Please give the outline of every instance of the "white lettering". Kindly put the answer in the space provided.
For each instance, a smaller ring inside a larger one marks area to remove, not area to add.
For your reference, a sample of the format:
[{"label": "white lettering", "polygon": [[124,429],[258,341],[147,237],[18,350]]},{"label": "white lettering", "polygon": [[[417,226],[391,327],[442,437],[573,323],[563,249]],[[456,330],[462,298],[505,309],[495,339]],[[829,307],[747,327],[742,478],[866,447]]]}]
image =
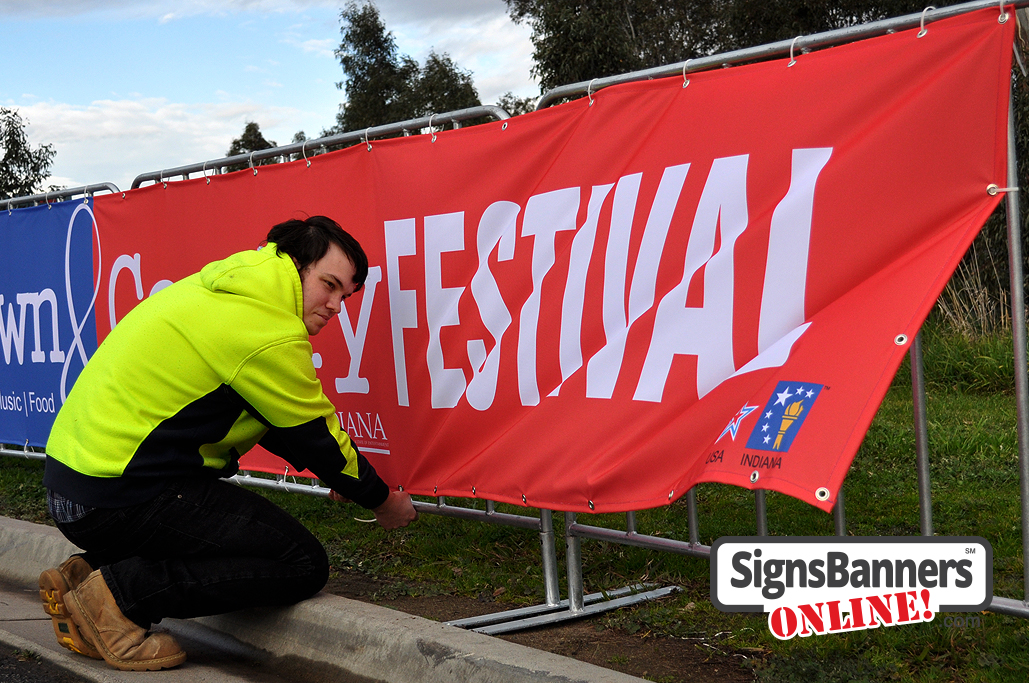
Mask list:
[{"label": "white lettering", "polygon": [[[562,306],[562,316],[559,346],[559,356],[562,375],[562,383],[582,366],[582,356],[581,333],[588,271],[594,248],[597,227],[602,206],[614,184],[593,186],[588,206],[586,222],[576,233],[571,248],[569,270]],[[554,396],[558,395],[561,384],[549,395]]]},{"label": "white lettering", "polygon": [[108,303],[110,329],[114,329],[117,323],[115,308],[115,293],[118,278],[122,270],[128,270],[132,274],[137,298],[137,302],[143,300],[140,253],[136,253],[132,256],[120,255],[113,264],[109,280]]},{"label": "white lettering", "polygon": [[758,351],[762,353],[805,321],[805,297],[815,184],[832,153],[832,148],[793,149],[790,189],[775,210],[772,217],[758,331]]},{"label": "white lettering", "polygon": [[441,253],[464,250],[464,212],[445,214],[425,217],[425,280],[426,318],[429,330],[429,339],[426,355],[431,387],[431,407],[436,408],[451,408],[457,405],[466,388],[465,375],[461,368],[445,368],[441,338],[442,327],[460,325],[458,306],[464,287],[443,288]]},{"label": "white lettering", "polygon": [[489,269],[488,258],[496,247],[499,261],[510,261],[514,256],[517,217],[521,209],[519,205],[512,202],[499,201],[493,203],[484,211],[479,223],[477,234],[478,267],[471,281],[471,290],[482,320],[493,339],[494,346],[487,355],[485,340],[473,339],[467,341],[467,352],[473,375],[466,391],[466,398],[473,408],[480,411],[488,409],[495,399],[499,371],[502,337],[512,322],[512,317],[502,297],[495,279]]},{"label": "white lettering", "polygon": [[[790,188],[772,213],[759,319],[739,329],[757,329],[757,355],[737,369],[734,356],[736,247],[749,224],[747,189],[749,155],[713,159],[693,216],[678,284],[658,298],[658,269],[679,257],[665,249],[691,163],[665,167],[650,209],[633,264],[629,258],[643,177],[639,172],[623,176],[615,183],[592,186],[584,223],[578,225],[582,187],[568,187],[531,196],[525,204],[520,236],[530,237],[532,289],[519,307],[515,368],[520,403],[528,407],[540,403],[539,360],[559,362],[561,378],[549,396],[557,396],[563,384],[585,367],[585,396],[610,400],[621,375],[633,324],[650,312],[654,326],[633,395],[635,401],[661,402],[676,356],[687,356],[696,368],[696,395],[701,398],[731,376],[783,364],[810,323],[805,322],[805,293],[816,181],[832,155],[832,148],[793,150]],[[476,234],[476,269],[468,287],[444,287],[443,254],[465,251],[464,212],[424,216],[425,311],[428,341],[425,357],[433,409],[456,407],[463,395],[474,410],[487,411],[497,401],[504,336],[513,324],[513,306],[503,299],[496,263],[514,260],[517,247],[517,222],[523,207],[511,201],[495,201],[482,212]],[[400,287],[400,257],[417,255],[416,217],[384,222],[390,315],[399,406],[410,406],[403,331],[418,328],[418,290]],[[369,383],[358,375],[374,293],[382,271],[374,270],[356,331],[343,324],[352,364],[347,378],[337,379],[338,390],[367,394]],[[487,332],[479,338],[465,338],[467,360],[446,356],[460,338],[459,306],[467,288]],[[569,260],[565,282],[546,285],[563,286],[559,329],[540,334],[542,310],[551,311],[556,295],[543,286],[558,260],[558,245]],[[597,239],[608,198],[613,196],[607,242],[601,255]],[[602,325],[605,343],[584,348],[583,332]],[[559,231],[575,231],[568,241],[557,242]],[[557,340],[556,358],[540,354],[554,353],[551,340]],[[759,277],[754,268],[740,276]]]},{"label": "white lettering", "polygon": [[529,406],[538,404],[540,400],[536,369],[537,349],[537,336],[543,279],[556,262],[555,243],[557,232],[567,230],[575,230],[580,197],[580,188],[574,187],[552,191],[530,197],[527,203],[522,228],[522,236],[533,236],[532,275],[533,290],[521,309],[519,320],[519,335],[517,352],[519,393],[522,405]]},{"label": "white lettering", "polygon": [[15,322],[14,303],[9,303],[7,311],[7,325],[3,325],[2,308],[4,301],[4,296],[0,293],[0,342],[2,340],[5,363],[10,365],[12,344],[16,355],[18,364],[23,365],[24,348],[25,314],[26,308],[23,304],[20,308],[19,322]]},{"label": "white lettering", "polygon": [[619,210],[619,191],[628,176],[620,181],[615,197],[614,210],[605,266],[605,282],[603,316],[606,344],[590,361],[587,370],[587,398],[611,398],[623,361],[628,330],[636,321],[653,306],[656,293],[657,272],[669,228],[690,164],[683,164],[665,169],[645,227],[629,293],[629,308],[627,320],[625,305],[625,289],[628,260],[629,239],[640,179],[638,174],[630,190],[631,205]]},{"label": "white lettering", "polygon": [[[662,298],[657,310],[653,335],[634,398],[639,400],[660,402],[674,356],[684,354],[697,356],[696,389],[698,397],[702,397],[734,373],[732,328],[733,320],[734,269],[733,254],[736,241],[748,225],[746,187],[747,155],[715,159],[699,202],[687,247],[682,281]],[[686,304],[691,280],[703,266],[703,306],[689,308]],[[716,235],[721,238],[719,248],[715,251]]]},{"label": "white lettering", "polygon": [[384,226],[391,328],[398,399],[399,406],[409,406],[409,397],[404,346],[403,330],[418,327],[416,290],[400,289],[399,257],[416,255],[415,236],[415,219],[411,218],[384,222]]},{"label": "white lettering", "polygon": [[381,280],[381,266],[374,266],[369,268],[364,284],[356,332],[351,324],[349,316],[345,308],[337,315],[344,337],[350,358],[347,377],[335,378],[335,388],[338,393],[368,394],[370,390],[369,381],[365,378],[358,376],[366,342],[371,310],[377,285]]},{"label": "white lettering", "polygon": [[[31,355],[31,362],[36,363],[46,362],[46,355],[41,349],[40,318],[40,305],[45,302],[50,304],[50,311],[52,331],[52,349],[49,355],[51,363],[64,363],[65,355],[60,347],[57,298],[55,292],[51,289],[47,288],[38,293],[18,293],[17,302],[23,306],[32,306],[33,312],[34,349]],[[21,315],[24,319],[24,309]]]},{"label": "white lettering", "polygon": [[338,412],[337,416],[341,427],[353,438],[364,438],[388,441],[382,422],[381,417],[378,413],[373,414],[369,412],[363,414],[348,412],[344,420],[344,412]]},{"label": "white lettering", "polygon": [[58,315],[58,304],[55,292],[50,287],[38,292],[17,293],[15,300],[20,309],[16,321],[14,310],[15,302],[8,302],[5,325],[3,315],[4,296],[0,293],[0,339],[3,345],[4,363],[11,364],[12,351],[19,365],[23,365],[26,327],[26,313],[31,306],[33,314],[33,338],[34,346],[30,356],[31,363],[46,363],[47,355],[42,349],[40,322],[42,303],[50,304],[50,312],[52,336],[52,343],[49,359],[51,363],[63,363],[65,359],[65,352],[61,350]]}]

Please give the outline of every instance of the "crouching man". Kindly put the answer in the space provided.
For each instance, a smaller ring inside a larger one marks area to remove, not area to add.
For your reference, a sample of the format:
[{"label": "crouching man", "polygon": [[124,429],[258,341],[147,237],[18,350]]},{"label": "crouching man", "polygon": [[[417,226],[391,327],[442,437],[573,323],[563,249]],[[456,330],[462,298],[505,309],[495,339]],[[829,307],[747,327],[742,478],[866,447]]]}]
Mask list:
[{"label": "crouching man", "polygon": [[118,323],[85,367],[55,421],[48,443],[44,480],[50,513],[64,536],[86,552],[40,574],[40,593],[61,645],[122,670],[158,670],[183,663],[187,655],[168,633],[149,633],[150,626],[165,617],[184,618],[223,613],[260,605],[290,605],[316,594],[328,581],[328,558],[320,543],[303,525],[263,497],[222,480],[237,473],[239,457],[258,443],[299,470],[309,469],[333,490],[332,500],[349,499],[373,511],[383,529],[404,527],[418,517],[408,494],[389,489],[342,429],[315,373],[309,336],[317,334],[342,309],[342,301],[362,288],[368,269],[367,257],[358,242],[331,219],[318,216],[273,226],[262,249],[234,254],[149,297]]}]

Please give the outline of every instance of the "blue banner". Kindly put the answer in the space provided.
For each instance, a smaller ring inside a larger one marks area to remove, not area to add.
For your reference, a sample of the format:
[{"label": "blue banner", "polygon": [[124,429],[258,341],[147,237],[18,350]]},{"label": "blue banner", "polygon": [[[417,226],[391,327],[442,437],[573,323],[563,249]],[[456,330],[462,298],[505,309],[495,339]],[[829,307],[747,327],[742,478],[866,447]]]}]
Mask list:
[{"label": "blue banner", "polygon": [[93,249],[96,232],[91,205],[82,201],[72,201],[0,212],[0,392],[0,443],[45,446],[54,419],[74,381],[97,346],[95,314],[96,284],[93,267]]}]

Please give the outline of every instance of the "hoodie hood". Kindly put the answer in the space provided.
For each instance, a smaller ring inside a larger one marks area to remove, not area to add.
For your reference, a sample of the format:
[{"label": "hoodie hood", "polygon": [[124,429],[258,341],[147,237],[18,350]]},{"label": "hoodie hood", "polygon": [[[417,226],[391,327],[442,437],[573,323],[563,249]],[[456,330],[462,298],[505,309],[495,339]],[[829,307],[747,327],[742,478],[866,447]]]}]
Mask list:
[{"label": "hoodie hood", "polygon": [[200,283],[212,292],[222,292],[244,296],[292,313],[302,319],[303,315],[303,293],[301,280],[295,265],[287,254],[279,253],[275,243],[269,243],[261,249],[236,253],[223,260],[213,262],[204,267],[199,274]]}]

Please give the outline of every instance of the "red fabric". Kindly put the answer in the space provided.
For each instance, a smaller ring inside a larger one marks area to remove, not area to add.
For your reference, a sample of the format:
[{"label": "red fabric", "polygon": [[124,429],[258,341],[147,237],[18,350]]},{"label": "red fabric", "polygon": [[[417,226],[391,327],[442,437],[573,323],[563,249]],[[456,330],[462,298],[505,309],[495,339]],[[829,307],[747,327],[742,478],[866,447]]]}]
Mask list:
[{"label": "red fabric", "polygon": [[[922,39],[912,30],[783,60],[689,75],[608,88],[587,98],[503,122],[364,144],[312,159],[183,182],[96,198],[103,278],[97,309],[101,338],[109,329],[108,291],[120,316],[139,300],[127,270],[109,290],[115,258],[137,254],[144,295],[160,279],[177,279],[232,251],[256,246],[272,224],[289,218],[325,213],[359,238],[376,268],[363,293],[347,301],[349,326],[360,328],[362,306],[370,306],[360,366],[354,374],[343,324],[333,324],[311,341],[324,362],[318,374],[352,436],[387,481],[415,494],[479,497],[564,511],[619,511],[663,505],[704,480],[777,490],[829,510],[861,440],[912,339],[968,245],[1001,197],[987,194],[989,183],[1005,187],[1007,110],[1014,21],[999,25],[995,8],[931,24]],[[249,455],[245,467],[268,468],[268,456]],[[767,368],[739,372],[770,346],[756,361]],[[336,379],[356,380],[337,393]]]}]

